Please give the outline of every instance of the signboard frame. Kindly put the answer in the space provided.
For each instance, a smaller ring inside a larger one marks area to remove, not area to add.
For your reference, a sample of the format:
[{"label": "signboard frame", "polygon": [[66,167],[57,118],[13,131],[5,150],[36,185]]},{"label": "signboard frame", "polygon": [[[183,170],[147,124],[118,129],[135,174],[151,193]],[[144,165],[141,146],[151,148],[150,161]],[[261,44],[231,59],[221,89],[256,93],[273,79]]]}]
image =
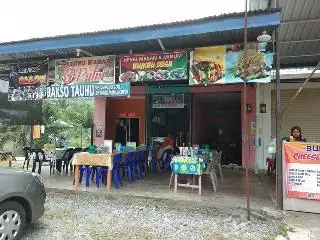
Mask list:
[{"label": "signboard frame", "polygon": [[[282,169],[282,173],[283,195],[283,209],[286,210],[298,211],[305,212],[316,213],[320,213],[320,201],[318,200],[306,199],[300,198],[288,197],[287,176],[287,170],[288,166],[285,149],[285,145],[288,144],[294,144],[296,143],[287,142],[283,142],[282,145],[282,161],[283,165]],[[306,143],[300,142],[298,143],[306,146],[311,145],[315,145],[320,146],[320,144],[314,143]]]}]

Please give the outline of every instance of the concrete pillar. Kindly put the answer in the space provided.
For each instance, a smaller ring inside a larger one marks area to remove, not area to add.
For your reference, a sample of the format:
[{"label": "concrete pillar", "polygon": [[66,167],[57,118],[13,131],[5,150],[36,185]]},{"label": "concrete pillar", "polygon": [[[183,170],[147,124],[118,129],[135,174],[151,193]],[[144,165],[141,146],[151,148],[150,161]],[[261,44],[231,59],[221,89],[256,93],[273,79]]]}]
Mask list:
[{"label": "concrete pillar", "polygon": [[[255,167],[256,171],[264,169],[268,169],[265,161],[268,156],[270,156],[267,149],[272,137],[271,134],[271,91],[272,87],[271,84],[259,84],[256,95],[257,96],[256,107],[256,150],[255,157],[256,155]],[[260,104],[266,104],[266,113],[260,113]]]},{"label": "concrete pillar", "polygon": [[[106,98],[104,97],[96,97],[95,99],[94,116],[93,125],[94,123],[93,136],[93,143],[96,145],[102,145],[105,139],[106,116]],[[101,134],[101,135],[98,134],[102,133]]]}]

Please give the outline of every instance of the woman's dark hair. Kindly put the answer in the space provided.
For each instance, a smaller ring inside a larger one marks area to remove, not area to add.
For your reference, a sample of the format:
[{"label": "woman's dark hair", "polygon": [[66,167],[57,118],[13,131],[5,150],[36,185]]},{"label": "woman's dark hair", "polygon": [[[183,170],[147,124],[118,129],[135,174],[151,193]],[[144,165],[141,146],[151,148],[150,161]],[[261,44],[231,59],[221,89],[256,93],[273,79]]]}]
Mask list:
[{"label": "woman's dark hair", "polygon": [[298,130],[300,133],[299,139],[301,140],[302,136],[302,134],[301,127],[297,126],[293,126],[291,129],[291,137],[293,134],[294,130]]}]

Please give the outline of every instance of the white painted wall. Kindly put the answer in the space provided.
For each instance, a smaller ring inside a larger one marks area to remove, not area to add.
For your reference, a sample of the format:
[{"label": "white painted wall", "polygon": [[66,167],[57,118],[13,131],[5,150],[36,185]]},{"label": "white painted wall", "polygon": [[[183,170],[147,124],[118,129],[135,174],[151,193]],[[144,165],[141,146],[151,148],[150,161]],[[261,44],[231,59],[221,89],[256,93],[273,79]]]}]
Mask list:
[{"label": "white painted wall", "polygon": [[[256,94],[257,94],[256,99],[257,99],[256,104],[256,145],[256,170],[267,169],[266,159],[269,155],[267,148],[271,140],[271,94],[272,84],[259,84]],[[266,113],[260,113],[260,103],[266,104]]]}]

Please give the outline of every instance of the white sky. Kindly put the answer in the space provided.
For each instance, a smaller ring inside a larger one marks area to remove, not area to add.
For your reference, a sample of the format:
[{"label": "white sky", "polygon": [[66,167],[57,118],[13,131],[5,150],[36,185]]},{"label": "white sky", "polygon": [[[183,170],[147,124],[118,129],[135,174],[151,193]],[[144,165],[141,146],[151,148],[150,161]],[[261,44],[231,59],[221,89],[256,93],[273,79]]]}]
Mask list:
[{"label": "white sky", "polygon": [[199,18],[207,16],[218,15],[223,13],[238,12],[244,11],[245,5],[245,0],[160,0],[156,1],[148,0],[47,0],[0,0],[0,7],[2,11],[0,13],[0,42],[21,40],[38,37],[42,37],[103,30],[152,24]]}]

